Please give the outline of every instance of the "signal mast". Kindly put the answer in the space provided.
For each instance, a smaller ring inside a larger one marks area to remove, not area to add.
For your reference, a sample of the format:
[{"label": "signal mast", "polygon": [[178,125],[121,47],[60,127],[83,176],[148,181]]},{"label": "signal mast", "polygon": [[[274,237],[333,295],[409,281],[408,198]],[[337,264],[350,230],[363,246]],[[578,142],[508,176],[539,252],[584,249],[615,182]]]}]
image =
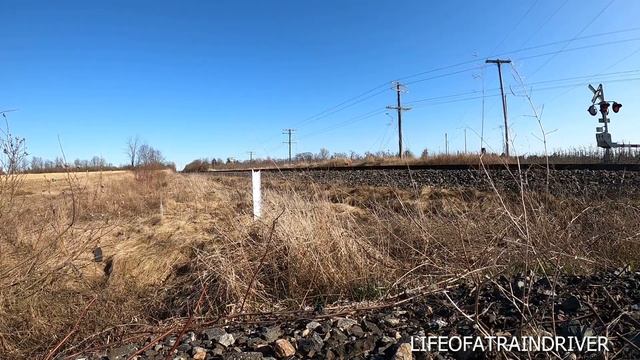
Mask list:
[{"label": "signal mast", "polygon": [[[587,87],[593,92],[592,103],[588,110],[589,114],[593,116],[597,116],[598,109],[602,116],[603,117],[598,119],[604,126],[596,127],[596,136],[597,146],[605,149],[605,161],[610,160],[610,150],[613,148],[639,148],[640,144],[620,144],[612,141],[611,133],[609,133],[608,123],[611,121],[607,116],[609,113],[609,106],[615,114],[620,111],[622,104],[615,101],[606,101],[604,96],[603,85],[599,84],[598,88],[594,88],[591,84]],[[595,107],[598,105],[599,109]]]}]

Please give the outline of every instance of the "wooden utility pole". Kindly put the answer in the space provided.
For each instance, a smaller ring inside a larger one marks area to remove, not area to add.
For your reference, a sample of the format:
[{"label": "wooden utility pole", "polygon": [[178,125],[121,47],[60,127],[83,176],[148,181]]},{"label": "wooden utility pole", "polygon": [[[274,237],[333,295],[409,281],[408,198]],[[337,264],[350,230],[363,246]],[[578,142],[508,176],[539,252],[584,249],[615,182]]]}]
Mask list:
[{"label": "wooden utility pole", "polygon": [[509,154],[509,149],[508,128],[507,111],[506,98],[504,93],[502,73],[501,70],[501,64],[511,63],[511,60],[506,60],[496,59],[494,60],[486,60],[486,63],[492,63],[497,64],[500,84],[501,96],[502,97],[503,113],[504,120],[505,142],[504,149],[505,147],[505,154],[508,158]]},{"label": "wooden utility pole", "polygon": [[399,146],[398,155],[401,159],[403,156],[403,150],[402,127],[402,111],[407,111],[412,108],[403,108],[401,105],[401,92],[404,91],[404,86],[400,82],[396,81],[394,87],[396,91],[397,95],[397,106],[387,106],[386,109],[393,109],[397,110],[398,130],[398,144]]},{"label": "wooden utility pole", "polygon": [[287,128],[289,129],[283,129],[283,134],[288,135],[288,140],[284,142],[282,142],[288,144],[288,155],[289,163],[292,163],[292,144],[296,142],[293,142],[292,139],[292,135],[295,131],[295,129]]}]

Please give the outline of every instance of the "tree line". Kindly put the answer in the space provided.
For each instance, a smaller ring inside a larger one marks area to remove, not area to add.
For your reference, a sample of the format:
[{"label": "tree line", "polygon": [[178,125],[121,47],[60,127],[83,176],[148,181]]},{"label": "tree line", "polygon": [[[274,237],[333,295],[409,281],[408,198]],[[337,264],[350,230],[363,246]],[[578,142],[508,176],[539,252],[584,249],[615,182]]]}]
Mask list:
[{"label": "tree line", "polygon": [[[53,159],[47,159],[36,156],[28,157],[26,151],[26,146],[22,146],[25,150],[18,160],[6,161],[7,166],[0,166],[0,173],[7,172],[10,164],[13,172],[30,173],[40,173],[74,171],[97,171],[120,170],[127,170],[140,168],[149,169],[161,169],[166,168],[175,169],[175,164],[166,160],[161,151],[135,137],[127,140],[125,152],[128,158],[128,163],[121,165],[115,165],[107,161],[103,156],[94,156],[89,159],[76,159],[71,162],[60,156]],[[5,153],[9,152],[9,142],[5,141],[1,144],[7,148]],[[19,139],[22,145],[25,139]]]}]

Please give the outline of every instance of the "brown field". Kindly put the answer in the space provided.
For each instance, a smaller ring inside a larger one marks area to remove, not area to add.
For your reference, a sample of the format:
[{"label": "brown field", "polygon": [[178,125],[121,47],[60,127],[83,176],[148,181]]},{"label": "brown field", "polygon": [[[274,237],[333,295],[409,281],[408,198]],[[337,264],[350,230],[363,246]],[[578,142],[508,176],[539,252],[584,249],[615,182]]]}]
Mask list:
[{"label": "brown field", "polygon": [[[184,322],[191,315],[198,323],[241,312],[308,308],[320,301],[330,304],[338,302],[377,301],[407,289],[463,281],[481,282],[501,274],[532,271],[543,273],[588,273],[598,269],[630,264],[635,267],[640,256],[637,224],[640,220],[639,199],[613,199],[595,204],[590,198],[558,197],[525,191],[515,194],[425,187],[414,192],[384,187],[358,187],[266,180],[264,192],[264,217],[256,222],[252,217],[248,178],[176,174],[168,171],[120,172],[25,175],[15,179],[18,191],[0,190],[0,358],[29,358],[57,354],[66,356],[134,337],[147,337],[166,325]],[[94,261],[93,250],[99,246],[105,255],[101,262]]]}]

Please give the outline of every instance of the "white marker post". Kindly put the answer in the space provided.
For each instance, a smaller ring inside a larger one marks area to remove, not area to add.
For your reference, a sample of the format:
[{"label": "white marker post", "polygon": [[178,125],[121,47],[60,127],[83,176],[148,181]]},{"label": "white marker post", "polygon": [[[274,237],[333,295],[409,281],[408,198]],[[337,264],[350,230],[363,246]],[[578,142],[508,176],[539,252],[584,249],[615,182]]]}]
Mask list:
[{"label": "white marker post", "polygon": [[253,207],[253,211],[254,219],[257,219],[261,217],[261,174],[259,170],[257,171],[252,170],[252,185]]}]

